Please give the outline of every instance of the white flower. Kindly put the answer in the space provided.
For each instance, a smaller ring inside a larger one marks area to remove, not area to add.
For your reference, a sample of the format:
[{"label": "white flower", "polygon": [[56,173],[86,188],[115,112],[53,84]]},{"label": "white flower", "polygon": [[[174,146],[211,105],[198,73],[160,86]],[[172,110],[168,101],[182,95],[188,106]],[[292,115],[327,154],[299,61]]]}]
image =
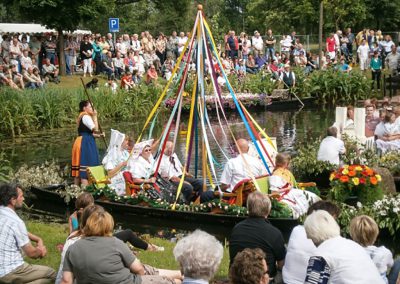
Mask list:
[{"label": "white flower", "polygon": [[361,202],[358,201],[357,204],[357,208],[362,208],[363,207]]},{"label": "white flower", "polygon": [[387,214],[386,210],[382,210],[378,213],[382,216],[386,216]]}]

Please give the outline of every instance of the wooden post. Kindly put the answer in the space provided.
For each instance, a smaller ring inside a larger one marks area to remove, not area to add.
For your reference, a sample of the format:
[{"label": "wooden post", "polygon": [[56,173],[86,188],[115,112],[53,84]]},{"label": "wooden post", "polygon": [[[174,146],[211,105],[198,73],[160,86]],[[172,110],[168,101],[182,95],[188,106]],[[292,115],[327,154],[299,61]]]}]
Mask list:
[{"label": "wooden post", "polygon": [[319,24],[319,69],[321,69],[322,57],[322,48],[323,40],[322,36],[323,32],[323,0],[320,0],[320,7]]}]

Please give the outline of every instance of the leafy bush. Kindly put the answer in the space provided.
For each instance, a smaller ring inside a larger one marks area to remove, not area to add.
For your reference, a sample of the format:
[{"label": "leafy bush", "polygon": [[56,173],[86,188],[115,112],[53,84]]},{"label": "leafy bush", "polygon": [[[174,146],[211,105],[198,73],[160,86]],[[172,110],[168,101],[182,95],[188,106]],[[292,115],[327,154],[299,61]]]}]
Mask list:
[{"label": "leafy bush", "polygon": [[10,175],[11,177],[12,169],[10,163],[10,162],[7,158],[5,153],[4,152],[0,152],[0,158],[1,162],[0,167],[0,182],[5,182],[9,181]]},{"label": "leafy bush", "polygon": [[379,159],[378,164],[381,167],[387,168],[392,174],[393,175],[397,176],[400,175],[400,151],[391,151],[386,153]]}]

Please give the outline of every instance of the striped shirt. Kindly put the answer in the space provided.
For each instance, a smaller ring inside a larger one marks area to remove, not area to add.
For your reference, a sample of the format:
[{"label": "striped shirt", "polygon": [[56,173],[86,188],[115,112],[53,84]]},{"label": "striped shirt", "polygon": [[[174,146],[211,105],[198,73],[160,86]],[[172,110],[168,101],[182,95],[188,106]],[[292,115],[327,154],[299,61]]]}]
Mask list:
[{"label": "striped shirt", "polygon": [[0,274],[0,278],[6,275],[18,267],[24,264],[24,261],[21,252],[22,247],[29,243],[28,232],[24,223],[16,213],[14,210],[8,207],[0,206]]}]

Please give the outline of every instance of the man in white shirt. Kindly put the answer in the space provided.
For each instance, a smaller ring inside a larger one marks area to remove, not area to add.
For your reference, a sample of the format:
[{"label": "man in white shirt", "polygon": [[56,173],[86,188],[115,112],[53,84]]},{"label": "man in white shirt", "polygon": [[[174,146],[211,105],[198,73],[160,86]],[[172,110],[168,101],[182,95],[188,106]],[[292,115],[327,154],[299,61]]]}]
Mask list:
[{"label": "man in white shirt", "polygon": [[[172,141],[167,141],[166,144],[163,156],[161,158],[160,166],[158,172],[162,177],[167,179],[177,186],[178,186],[181,180],[183,173],[183,167],[177,156],[173,151],[174,145]],[[212,191],[207,191],[203,192],[203,180],[197,179],[186,173],[182,188],[182,193],[185,199],[186,204],[192,201],[193,197],[200,196],[202,202],[213,199],[214,195]]]},{"label": "man in white shirt", "polygon": [[369,48],[367,44],[365,39],[363,39],[361,45],[358,47],[357,52],[359,59],[360,69],[361,71],[365,71],[368,67],[368,58],[370,49]]},{"label": "man in white shirt", "polygon": [[229,160],[225,166],[221,176],[220,183],[221,183],[220,188],[224,191],[228,192],[232,192],[236,185],[241,181],[248,178],[261,176],[266,174],[266,168],[262,164],[260,160],[256,157],[251,156],[248,154],[249,148],[249,142],[245,139],[238,139],[237,142],[240,154],[236,157]]},{"label": "man in white shirt", "polygon": [[327,130],[327,137],[322,140],[318,151],[317,160],[322,161],[326,161],[332,164],[339,166],[340,162],[340,158],[339,156],[340,154],[344,154],[346,151],[343,141],[337,138],[337,128],[335,127],[329,127]]},{"label": "man in white shirt", "polygon": [[[16,213],[15,210],[21,208],[24,200],[23,191],[18,185],[12,184],[0,184],[0,275],[0,283],[54,283],[56,277],[56,273],[52,268],[39,265],[31,265],[24,262],[22,251],[30,258],[37,259],[46,256],[47,250],[43,243],[42,239],[28,232],[24,223]],[[36,242],[36,246],[31,245],[31,241]]]},{"label": "man in white shirt", "polygon": [[259,32],[255,30],[254,35],[252,38],[252,42],[254,57],[258,57],[260,54],[260,56],[264,54],[264,43],[262,38],[261,37]]}]

